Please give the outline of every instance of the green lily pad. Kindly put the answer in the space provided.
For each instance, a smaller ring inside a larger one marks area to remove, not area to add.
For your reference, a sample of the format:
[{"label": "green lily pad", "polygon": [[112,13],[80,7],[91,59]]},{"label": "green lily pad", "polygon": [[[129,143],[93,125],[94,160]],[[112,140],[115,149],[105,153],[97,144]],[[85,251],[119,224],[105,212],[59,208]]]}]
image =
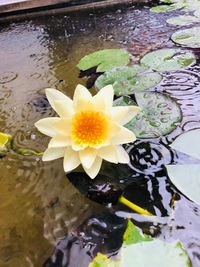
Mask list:
[{"label": "green lily pad", "polygon": [[200,27],[193,27],[195,28],[191,28],[183,30],[178,31],[174,33],[171,37],[172,40],[176,43],[187,46],[192,47],[200,47]]},{"label": "green lily pad", "polygon": [[189,155],[198,159],[200,159],[200,141],[199,143],[200,137],[200,129],[196,129],[182,134],[176,138],[174,142],[170,145],[172,148],[177,150],[181,152]]},{"label": "green lily pad", "polygon": [[25,156],[27,156],[38,155],[36,156],[42,155],[45,153],[43,152],[37,152],[31,149],[18,148],[17,147],[14,151],[18,154]]},{"label": "green lily pad", "polygon": [[3,133],[0,133],[0,155],[5,152],[9,149],[11,144],[12,138],[11,136]]},{"label": "green lily pad", "polygon": [[181,50],[179,49],[162,49],[147,54],[141,59],[141,63],[152,68],[153,70],[162,71],[168,71],[177,70],[186,67],[195,62],[195,57],[193,53],[189,52],[180,54]]},{"label": "green lily pad", "polygon": [[90,54],[84,57],[79,61],[78,65],[79,69],[84,71],[93,67],[98,66],[96,71],[99,72],[104,72],[112,69],[115,67],[121,66],[126,64],[129,62],[130,58],[129,54],[125,51],[121,49],[107,49],[105,50],[100,50],[96,52]]},{"label": "green lily pad", "polygon": [[190,1],[184,1],[182,2],[183,8],[183,10],[189,10],[193,11],[191,10],[196,10],[200,8],[200,1],[198,0],[194,0]]},{"label": "green lily pad", "polygon": [[100,89],[107,85],[112,84],[114,89],[115,95],[129,95],[138,92],[144,91],[155,86],[162,80],[162,76],[158,73],[153,72],[147,73],[142,73],[147,69],[145,66],[139,65],[131,65],[133,66],[129,66],[115,69],[107,72],[103,74],[96,80],[95,84],[96,88]]},{"label": "green lily pad", "polygon": [[137,106],[137,103],[130,98],[126,96],[122,96],[118,98],[113,102],[113,106],[122,106],[133,105]]},{"label": "green lily pad", "polygon": [[199,192],[200,184],[200,164],[189,164],[185,165],[168,165],[166,166],[168,174],[169,177],[171,181],[177,188],[180,191],[190,199],[200,205],[200,196]]},{"label": "green lily pad", "polygon": [[[172,266],[181,267],[191,267],[190,261],[187,255],[180,242],[176,241],[172,243],[168,243],[160,240],[152,239],[143,236],[137,228],[129,221],[129,225],[128,226],[127,231],[130,231],[131,238],[129,235],[129,240],[128,245],[125,239],[121,251],[121,257],[120,261],[116,262],[107,258],[107,257],[99,253],[92,263],[88,267],[142,267],[146,266],[151,267],[161,267],[159,266],[166,267]],[[131,231],[130,228],[135,229]],[[132,240],[133,242],[129,241]]]},{"label": "green lily pad", "polygon": [[[137,137],[142,138],[155,138],[164,135],[168,134],[176,128],[180,122],[182,118],[181,110],[174,100],[169,97],[163,95],[159,93],[149,92],[144,93],[137,93],[135,94],[138,105],[142,110],[137,116],[126,125],[127,128],[134,132]],[[123,106],[131,105],[130,100],[128,105],[125,101]]]},{"label": "green lily pad", "polygon": [[173,17],[167,20],[166,22],[169,24],[180,26],[187,25],[193,24],[192,23],[200,21],[197,17],[193,16],[175,16],[177,17]]},{"label": "green lily pad", "polygon": [[152,12],[160,13],[161,12],[166,12],[180,8],[180,6],[176,4],[171,4],[173,5],[159,5],[155,7],[153,7],[149,10]]}]

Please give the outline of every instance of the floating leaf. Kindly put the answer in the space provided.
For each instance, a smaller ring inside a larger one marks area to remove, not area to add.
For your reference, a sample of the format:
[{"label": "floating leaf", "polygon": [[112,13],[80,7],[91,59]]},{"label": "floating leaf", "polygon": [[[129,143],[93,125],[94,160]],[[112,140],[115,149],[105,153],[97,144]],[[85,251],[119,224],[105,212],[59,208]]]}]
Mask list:
[{"label": "floating leaf", "polygon": [[152,12],[156,12],[157,13],[162,12],[166,12],[180,8],[180,6],[176,4],[171,4],[173,5],[159,5],[155,7],[153,7],[149,10]]},{"label": "floating leaf", "polygon": [[117,262],[116,266],[114,261],[109,259],[105,256],[100,253],[99,252],[97,256],[94,260],[89,266],[90,267],[141,267],[145,266],[152,267],[161,267],[159,266],[166,267],[172,266],[181,267],[191,267],[191,265],[188,257],[180,242],[176,241],[172,243],[168,243],[160,240],[145,238],[129,220],[127,231],[131,232],[128,238],[129,242],[125,241],[122,247],[121,252],[121,260]]},{"label": "floating leaf", "polygon": [[84,71],[93,67],[98,66],[96,71],[99,72],[104,72],[112,69],[116,67],[124,65],[128,63],[130,58],[129,54],[125,51],[121,49],[107,49],[105,50],[101,50],[90,54],[84,57],[79,61],[78,65],[79,69],[83,70]]},{"label": "floating leaf", "polygon": [[200,185],[200,164],[191,164],[189,165],[168,165],[166,166],[168,174],[169,177],[172,183],[185,195],[190,199],[200,205],[200,195],[199,191]]},{"label": "floating leaf", "polygon": [[41,152],[37,152],[33,150],[29,149],[17,148],[14,150],[17,154],[20,154],[24,156],[40,155],[42,155],[45,153]]},{"label": "floating leaf", "polygon": [[[126,127],[134,132],[137,137],[142,138],[155,138],[169,133],[175,129],[181,120],[182,118],[180,107],[176,103],[176,102],[169,97],[163,95],[159,93],[146,92],[146,93],[135,93],[136,99],[138,104],[142,110],[137,116],[126,125]],[[132,104],[124,102],[124,106]]]},{"label": "floating leaf", "polygon": [[12,137],[9,135],[2,133],[0,133],[0,155],[4,152],[6,152],[9,148],[11,144]]},{"label": "floating leaf", "polygon": [[101,75],[96,81],[95,86],[99,89],[100,89],[107,85],[112,84],[116,95],[120,96],[121,95],[129,95],[138,92],[144,91],[155,86],[162,80],[162,76],[158,73],[153,72],[149,73],[141,73],[146,70],[146,66],[136,65],[131,65],[133,66],[129,66],[121,68],[117,68]]},{"label": "floating leaf", "polygon": [[197,9],[194,13],[194,16],[197,16],[195,17],[200,18],[200,8],[198,11]]},{"label": "floating leaf", "polygon": [[193,16],[175,16],[177,17],[173,17],[167,20],[166,22],[173,25],[183,26],[184,25],[189,25],[195,22],[199,21],[199,19],[197,17]]},{"label": "floating leaf", "polygon": [[178,31],[174,33],[171,37],[172,40],[176,43],[187,46],[192,47],[200,47],[200,27],[193,27],[195,28],[191,28],[183,30]]},{"label": "floating leaf", "polygon": [[126,96],[122,96],[118,98],[113,102],[114,107],[115,106],[120,106],[133,105],[137,105],[135,101],[134,101],[130,98]]},{"label": "floating leaf", "polygon": [[141,59],[141,63],[152,68],[153,70],[162,71],[169,71],[181,69],[181,68],[186,67],[193,63],[195,61],[195,57],[193,53],[189,52],[181,54],[180,53],[181,49],[162,49],[147,54]]},{"label": "floating leaf", "polygon": [[198,159],[200,159],[200,129],[196,129],[182,134],[176,138],[174,142],[170,145],[172,148],[177,150],[181,152],[189,155]]}]

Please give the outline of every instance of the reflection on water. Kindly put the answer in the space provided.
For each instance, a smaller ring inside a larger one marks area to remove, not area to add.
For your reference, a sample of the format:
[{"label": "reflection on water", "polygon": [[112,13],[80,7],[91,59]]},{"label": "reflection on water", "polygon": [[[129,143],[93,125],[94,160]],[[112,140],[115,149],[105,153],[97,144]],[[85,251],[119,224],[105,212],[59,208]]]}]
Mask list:
[{"label": "reflection on water", "polygon": [[[151,14],[148,7],[110,11],[106,13],[76,14],[69,16],[61,15],[4,24],[0,24],[0,45],[1,49],[0,72],[0,108],[1,112],[0,121],[1,132],[7,133],[13,136],[15,148],[29,148],[41,152],[46,148],[49,138],[41,134],[35,129],[34,124],[39,119],[55,115],[54,111],[50,108],[44,94],[44,88],[49,87],[56,88],[72,97],[75,86],[79,83],[86,84],[86,78],[79,78],[79,71],[76,66],[81,57],[98,49],[113,48],[124,48],[133,54],[133,61],[137,61],[140,54],[152,47],[160,48],[177,46],[169,39],[175,28],[165,23],[168,14]],[[51,162],[42,162],[40,156],[25,157],[10,151],[5,158],[0,159],[1,170],[0,183],[0,266],[40,266],[52,253],[54,247],[65,234],[78,227],[82,221],[91,215],[105,208],[83,196],[65,177],[62,167],[62,160]],[[178,238],[182,241],[190,256],[194,267],[198,267],[200,263],[199,207],[177,192],[168,179],[163,165],[173,163],[196,162],[188,156],[169,149],[169,144],[182,132],[200,127],[200,105],[199,64],[186,70],[164,73],[162,82],[154,90],[169,95],[179,103],[183,114],[181,125],[170,134],[161,138],[142,140],[137,140],[135,144],[126,146],[131,156],[130,166],[120,165],[117,168],[111,164],[104,164],[101,172],[117,179],[126,188],[124,194],[131,200],[157,215],[157,221],[150,221],[120,205],[113,207],[117,215],[123,217],[129,216],[146,232],[163,239],[172,240]],[[194,52],[198,58],[199,52],[197,48]],[[173,198],[175,199],[173,212],[172,207]],[[173,15],[179,12],[172,11]]]}]

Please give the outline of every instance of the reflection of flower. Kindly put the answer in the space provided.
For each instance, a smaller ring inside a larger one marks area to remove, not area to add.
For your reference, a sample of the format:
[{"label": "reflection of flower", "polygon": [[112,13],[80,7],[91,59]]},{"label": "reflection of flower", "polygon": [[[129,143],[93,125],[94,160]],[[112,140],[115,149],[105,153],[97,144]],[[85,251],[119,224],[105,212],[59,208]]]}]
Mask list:
[{"label": "reflection of flower", "polygon": [[113,163],[129,163],[129,157],[127,153],[120,144],[123,144],[135,141],[136,138],[133,132],[122,126],[128,122],[140,112],[140,108],[135,106],[123,106],[112,107],[114,91],[111,85],[104,87],[93,97],[87,89],[82,85],[78,85],[75,91],[73,101],[58,90],[52,89],[46,89],[46,93],[48,100],[53,108],[60,117],[52,117],[39,120],[35,125],[39,131],[51,137],[52,138],[43,156],[44,161],[53,160],[64,156],[64,169],[67,173],[81,164],[88,175],[92,178],[96,176],[100,169],[103,159]]}]

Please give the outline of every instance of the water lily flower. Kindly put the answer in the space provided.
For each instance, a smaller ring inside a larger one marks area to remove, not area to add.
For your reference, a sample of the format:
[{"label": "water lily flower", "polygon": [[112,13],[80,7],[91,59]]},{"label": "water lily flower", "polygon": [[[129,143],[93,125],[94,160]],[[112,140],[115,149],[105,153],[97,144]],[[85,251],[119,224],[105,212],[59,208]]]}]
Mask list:
[{"label": "water lily flower", "polygon": [[56,89],[46,88],[46,94],[47,98],[52,107],[57,113],[59,117],[44,118],[35,123],[38,130],[44,134],[52,137],[46,150],[43,156],[43,161],[48,161],[63,157],[65,158],[63,163],[65,172],[69,172],[77,167],[81,164],[88,175],[93,178],[97,175],[101,167],[102,159],[116,164],[129,162],[129,155],[121,145],[127,143],[135,141],[136,137],[134,133],[123,126],[133,118],[140,112],[140,108],[136,106],[122,106],[112,107],[114,92],[112,85],[104,86],[94,97],[83,85],[78,85],[75,90],[73,101],[68,97]]}]

